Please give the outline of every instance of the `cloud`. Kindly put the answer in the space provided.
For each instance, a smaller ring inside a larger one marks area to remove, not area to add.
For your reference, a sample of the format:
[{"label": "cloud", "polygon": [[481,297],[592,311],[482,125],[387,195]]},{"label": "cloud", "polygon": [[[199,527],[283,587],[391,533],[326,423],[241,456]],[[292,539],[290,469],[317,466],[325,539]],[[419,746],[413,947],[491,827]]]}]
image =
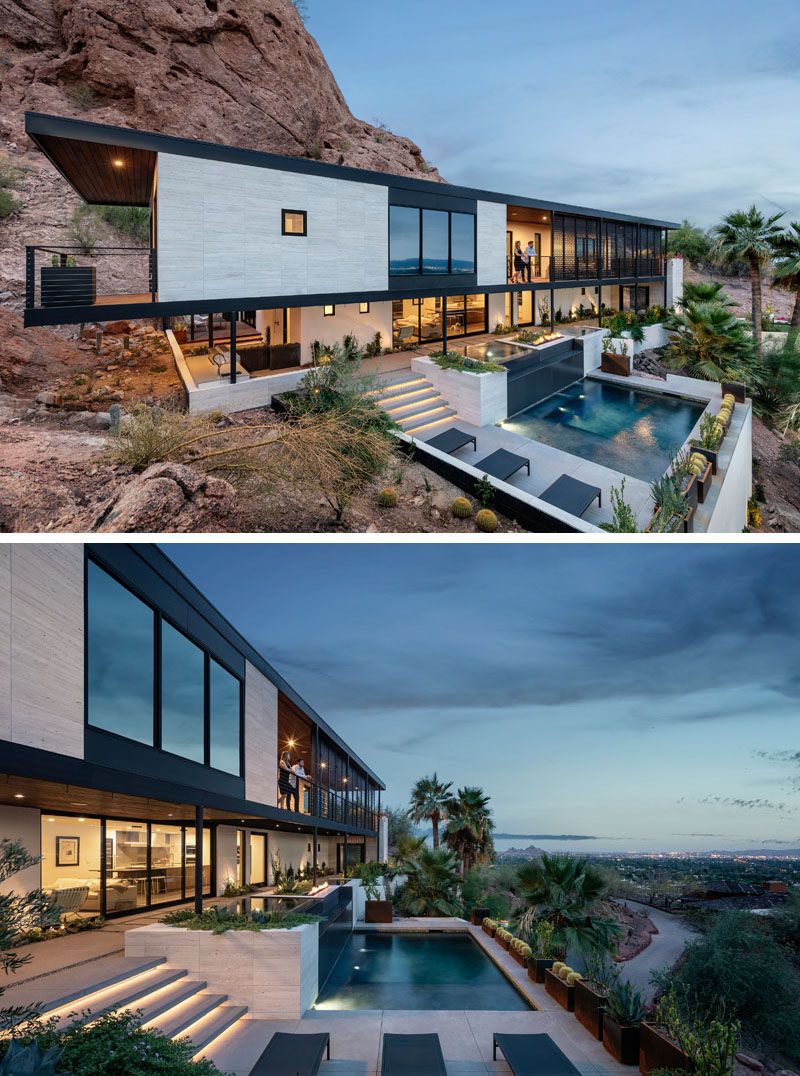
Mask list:
[{"label": "cloud", "polygon": [[714,794],[698,800],[699,804],[727,806],[745,810],[769,810],[784,813],[796,813],[796,808],[791,807],[784,802],[776,802],[762,798],[747,799]]}]

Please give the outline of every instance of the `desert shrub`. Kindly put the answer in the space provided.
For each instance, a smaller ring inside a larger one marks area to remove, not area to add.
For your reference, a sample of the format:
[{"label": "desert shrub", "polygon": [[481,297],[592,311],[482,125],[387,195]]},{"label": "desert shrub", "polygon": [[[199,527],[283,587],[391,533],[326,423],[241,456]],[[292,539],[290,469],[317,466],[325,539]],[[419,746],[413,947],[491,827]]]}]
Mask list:
[{"label": "desert shrub", "polygon": [[142,404],[134,407],[116,434],[112,435],[109,447],[109,453],[114,463],[130,467],[136,471],[143,471],[151,465],[174,457],[194,435],[199,434],[205,429],[206,420],[193,418],[186,412],[171,407],[152,407]]},{"label": "desert shrub", "polygon": [[92,207],[82,203],[74,209],[72,215],[68,233],[71,243],[79,247],[84,254],[91,254],[94,250],[100,237],[97,225],[97,217]]},{"label": "desert shrub", "polygon": [[150,210],[144,207],[132,206],[120,206],[111,205],[91,207],[94,214],[119,231],[142,244],[149,244],[150,234]]},{"label": "desert shrub", "polygon": [[743,1038],[755,1046],[779,1051],[796,1060],[800,1058],[800,971],[777,941],[769,924],[745,911],[727,911],[719,914],[709,927],[703,939],[690,943],[686,948],[684,961],[669,973],[659,977],[660,985],[667,987],[672,983],[698,1013],[705,1013],[708,998],[723,1007],[727,1019],[741,1021]]},{"label": "desert shrub", "polygon": [[484,868],[474,868],[464,873],[461,889],[461,897],[465,916],[469,916],[474,908],[488,908],[490,917],[494,919],[506,918],[510,911],[510,902],[507,896],[496,887],[495,880],[492,872]]},{"label": "desert shrub", "polygon": [[162,921],[168,925],[176,925],[187,929],[207,931],[219,935],[229,930],[256,932],[269,929],[288,929],[309,923],[319,922],[322,917],[286,911],[263,912],[256,910],[246,913],[236,911],[235,907],[225,906],[211,906],[198,915],[194,910],[184,909],[166,914]]}]

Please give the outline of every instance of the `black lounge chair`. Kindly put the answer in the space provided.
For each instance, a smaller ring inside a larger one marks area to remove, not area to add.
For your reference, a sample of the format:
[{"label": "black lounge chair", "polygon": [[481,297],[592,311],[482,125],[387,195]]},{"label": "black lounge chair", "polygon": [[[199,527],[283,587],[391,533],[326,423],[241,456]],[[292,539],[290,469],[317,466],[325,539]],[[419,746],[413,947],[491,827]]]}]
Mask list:
[{"label": "black lounge chair", "polygon": [[543,492],[538,498],[573,515],[580,517],[588,508],[596,497],[601,508],[601,489],[575,479],[567,475],[562,475]]},{"label": "black lounge chair", "polygon": [[405,1034],[385,1033],[383,1037],[381,1076],[446,1076],[446,1070],[438,1034]]},{"label": "black lounge chair", "polygon": [[456,427],[453,427],[429,439],[425,444],[438,450],[449,454],[454,452],[472,442],[474,451],[477,451],[477,442],[475,437]]},{"label": "black lounge chair", "polygon": [[298,1034],[276,1032],[250,1072],[250,1076],[315,1076],[318,1072],[325,1054],[330,1061],[330,1033]]},{"label": "black lounge chair", "polygon": [[493,1059],[497,1061],[497,1050],[500,1049],[514,1076],[579,1076],[579,1071],[547,1034],[518,1034],[494,1033],[493,1038]]},{"label": "black lounge chair", "polygon": [[502,481],[506,480],[525,465],[529,476],[530,474],[530,460],[504,449],[498,449],[475,465],[477,469]]}]

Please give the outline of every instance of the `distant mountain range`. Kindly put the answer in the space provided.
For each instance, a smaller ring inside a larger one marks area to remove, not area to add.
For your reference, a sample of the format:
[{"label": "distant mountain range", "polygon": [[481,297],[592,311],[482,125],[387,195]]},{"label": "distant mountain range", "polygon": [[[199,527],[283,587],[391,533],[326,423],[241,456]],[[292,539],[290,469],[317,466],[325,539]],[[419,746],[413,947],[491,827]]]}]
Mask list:
[{"label": "distant mountain range", "polygon": [[595,840],[599,839],[595,836],[566,834],[523,834],[515,833],[495,832],[493,836],[497,839],[532,840],[543,840],[554,841],[558,840],[573,841]]}]

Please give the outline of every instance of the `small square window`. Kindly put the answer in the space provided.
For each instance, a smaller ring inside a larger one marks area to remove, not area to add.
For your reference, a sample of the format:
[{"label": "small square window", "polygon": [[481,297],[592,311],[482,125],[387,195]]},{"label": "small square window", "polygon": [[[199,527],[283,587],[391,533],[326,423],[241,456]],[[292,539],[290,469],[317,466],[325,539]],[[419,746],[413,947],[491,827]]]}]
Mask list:
[{"label": "small square window", "polygon": [[325,305],[323,308],[323,312],[325,317],[330,317],[335,316],[335,305]]},{"label": "small square window", "polygon": [[369,302],[363,302],[359,304],[359,314],[365,314],[369,313],[370,307]]},{"label": "small square window", "polygon": [[282,235],[303,236],[307,236],[307,215],[306,211],[291,210],[284,209],[282,212]]}]

